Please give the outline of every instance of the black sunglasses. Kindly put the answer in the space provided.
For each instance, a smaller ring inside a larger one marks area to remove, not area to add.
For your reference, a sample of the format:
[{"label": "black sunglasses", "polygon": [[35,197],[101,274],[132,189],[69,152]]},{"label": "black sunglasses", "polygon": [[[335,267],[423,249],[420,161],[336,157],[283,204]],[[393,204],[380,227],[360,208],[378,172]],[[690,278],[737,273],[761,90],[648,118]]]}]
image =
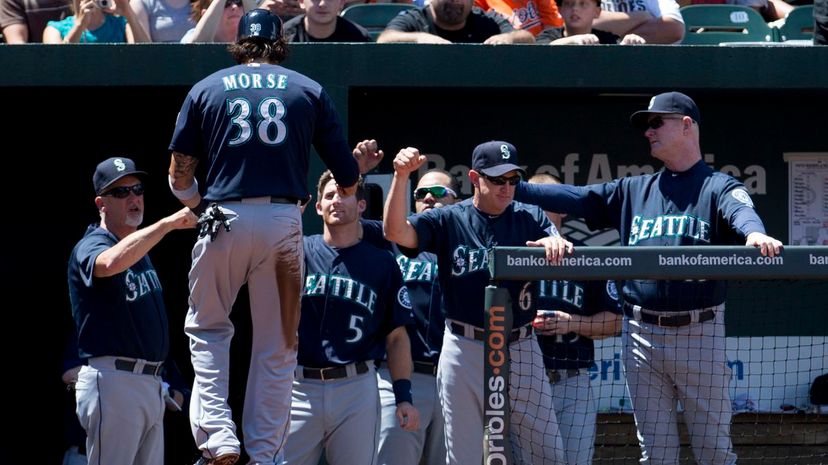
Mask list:
[{"label": "black sunglasses", "polygon": [[427,187],[423,187],[417,188],[414,192],[414,196],[416,200],[423,200],[430,193],[436,198],[443,198],[450,195],[457,198],[457,193],[448,187],[442,186],[429,186]]},{"label": "black sunglasses", "polygon": [[646,127],[652,129],[657,129],[661,127],[665,124],[665,120],[671,119],[678,120],[683,119],[683,117],[672,117],[658,116],[647,122]]},{"label": "black sunglasses", "polygon": [[128,197],[131,192],[137,196],[142,196],[145,190],[143,184],[139,183],[132,186],[126,186],[116,187],[99,195],[104,196],[111,196],[119,199],[123,199]]},{"label": "black sunglasses", "polygon": [[225,3],[225,8],[227,8],[234,4],[239,7],[241,8],[243,7],[243,3],[242,0],[226,0]]},{"label": "black sunglasses", "polygon": [[498,186],[502,186],[508,184],[512,186],[518,185],[521,180],[521,176],[520,175],[509,177],[500,176],[496,177],[493,177],[483,174],[483,177],[493,184]]}]

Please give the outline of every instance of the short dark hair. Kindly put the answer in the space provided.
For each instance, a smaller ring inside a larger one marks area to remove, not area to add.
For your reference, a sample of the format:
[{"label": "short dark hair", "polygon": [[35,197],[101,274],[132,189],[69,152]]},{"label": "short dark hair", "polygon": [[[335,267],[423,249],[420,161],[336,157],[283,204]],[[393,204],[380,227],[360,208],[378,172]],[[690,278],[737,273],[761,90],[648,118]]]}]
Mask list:
[{"label": "short dark hair", "polygon": [[434,172],[442,174],[448,177],[449,181],[449,185],[446,187],[450,187],[453,190],[459,194],[459,183],[457,179],[454,175],[443,169],[435,168],[427,171],[423,176],[430,173]]},{"label": "short dark hair", "polygon": [[269,63],[278,64],[284,61],[289,55],[289,50],[287,41],[282,37],[274,41],[265,38],[253,36],[242,39],[228,46],[228,50],[237,64],[243,64],[258,59],[264,59]]},{"label": "short dark hair", "polygon": [[[317,189],[318,197],[321,198],[325,187],[334,178],[330,170],[326,170],[321,175],[317,185]],[[365,197],[365,190],[364,179],[360,174],[357,184],[356,196],[358,200],[363,200]]]}]

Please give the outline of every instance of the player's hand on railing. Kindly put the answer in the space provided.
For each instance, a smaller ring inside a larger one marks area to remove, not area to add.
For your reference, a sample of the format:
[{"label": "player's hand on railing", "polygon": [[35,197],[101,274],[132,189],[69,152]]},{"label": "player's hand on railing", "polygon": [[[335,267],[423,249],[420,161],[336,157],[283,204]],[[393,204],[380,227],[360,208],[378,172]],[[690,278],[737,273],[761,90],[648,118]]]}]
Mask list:
[{"label": "player's hand on railing", "polygon": [[747,235],[746,246],[754,246],[760,248],[761,254],[764,256],[768,256],[773,257],[780,254],[783,247],[782,242],[774,238],[758,232],[754,232]]},{"label": "player's hand on railing", "polygon": [[377,140],[371,139],[369,140],[364,140],[356,145],[353,151],[353,156],[358,162],[360,174],[364,174],[370,171],[376,167],[384,157],[384,152],[378,148]]},{"label": "player's hand on railing", "polygon": [[568,253],[571,254],[574,250],[573,244],[560,236],[550,236],[534,241],[526,241],[526,247],[544,247],[546,253],[546,257],[548,261],[555,265],[559,265],[564,255]]},{"label": "player's hand on railing", "polygon": [[419,427],[419,412],[413,405],[408,402],[402,402],[396,406],[396,416],[399,424],[402,429],[409,432],[416,431]]},{"label": "player's hand on railing", "polygon": [[419,150],[413,147],[407,147],[399,151],[393,162],[393,166],[396,174],[407,176],[412,172],[416,170],[425,163],[427,159],[424,155],[420,155]]}]

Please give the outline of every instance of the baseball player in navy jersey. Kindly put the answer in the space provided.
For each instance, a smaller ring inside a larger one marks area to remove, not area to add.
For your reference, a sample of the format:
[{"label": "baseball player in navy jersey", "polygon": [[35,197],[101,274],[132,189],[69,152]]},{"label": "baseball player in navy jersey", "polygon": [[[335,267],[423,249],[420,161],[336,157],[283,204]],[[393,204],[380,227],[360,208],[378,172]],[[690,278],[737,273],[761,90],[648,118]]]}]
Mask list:
[{"label": "baseball player in navy jersey", "polygon": [[[540,209],[513,202],[514,189],[524,171],[517,164],[517,150],[509,142],[491,141],[475,147],[469,178],[475,187],[474,198],[440,209],[434,209],[406,218],[405,211],[405,185],[409,175],[426,161],[417,149],[410,147],[399,152],[393,162],[395,171],[384,212],[384,232],[388,239],[416,253],[427,250],[437,256],[447,320],[437,377],[440,400],[444,415],[449,464],[478,464],[483,458],[484,418],[483,404],[484,322],[484,288],[490,281],[487,250],[493,246],[544,246],[551,263],[558,263],[566,250],[571,250],[571,244],[558,236],[557,231]],[[550,385],[543,378],[541,355],[531,326],[535,307],[521,308],[516,292],[525,284],[514,282],[510,288],[514,296],[514,329],[509,338],[511,363],[510,386],[512,446],[518,459],[522,464],[563,463],[562,445],[551,403]]]},{"label": "baseball player in navy jersey", "polygon": [[110,158],[98,164],[93,179],[96,194],[95,203],[100,215],[100,223],[90,225],[84,236],[73,249],[68,266],[69,295],[78,336],[78,357],[89,362],[78,371],[75,387],[77,417],[87,434],[86,452],[90,464],[136,464],[157,465],[164,461],[163,417],[165,406],[160,373],[169,349],[169,330],[160,281],[147,254],[168,232],[178,229],[194,228],[197,218],[185,208],[142,229],[137,229],[143,221],[144,205],[144,188],[142,180],[147,173],[137,170],[133,161],[127,158]]},{"label": "baseball player in navy jersey", "polygon": [[[587,369],[594,361],[594,339],[617,335],[621,329],[621,313],[620,301],[614,281],[584,281],[549,280],[540,282],[537,297],[539,314],[534,323],[552,392],[552,400],[565,451],[567,465],[591,465],[594,453],[597,409]],[[560,184],[560,180],[548,174],[538,174],[529,179],[528,183],[545,184]],[[563,215],[552,212],[545,212],[550,220],[561,231]],[[583,245],[573,241],[574,245]]]},{"label": "baseball player in navy jersey", "polygon": [[[676,409],[678,400],[682,404],[694,454],[699,464],[736,464],[729,433],[732,414],[729,387],[730,373],[725,355],[724,321],[725,282],[712,280],[656,281],[631,280],[624,282],[622,292],[625,317],[623,324],[624,366],[642,450],[642,464],[677,464],[679,457],[679,440]],[[515,198],[555,211],[584,217],[591,228],[613,227],[620,231],[622,243],[628,246],[722,245],[740,242],[760,248],[762,255],[775,256],[781,252],[782,242],[766,235],[764,227],[743,184],[729,176],[715,171],[703,162],[699,142],[700,113],[692,98],[677,92],[669,92],[653,96],[647,109],[633,114],[630,121],[649,141],[652,155],[664,163],[664,169],[652,174],[622,178],[611,182],[580,187],[561,185],[519,185]]]},{"label": "baseball player in navy jersey", "polygon": [[[398,425],[395,416],[395,402],[389,370],[384,367],[379,370],[379,384],[382,407],[382,417],[378,457],[378,465],[393,465],[444,464],[446,460],[446,451],[444,435],[444,422],[436,386],[436,370],[444,333],[445,319],[439,282],[437,257],[431,252],[421,252],[415,258],[410,258],[401,253],[396,245],[384,239],[381,221],[363,220],[363,240],[379,247],[390,248],[395,256],[410,298],[416,326],[406,326],[411,343],[413,361],[412,390],[420,415],[420,428],[413,432],[406,431]],[[420,179],[414,192],[415,210],[418,213],[456,203],[458,189],[453,177],[443,170],[436,169],[427,172]]]},{"label": "baseball player in navy jersey", "polygon": [[356,195],[343,195],[328,170],[319,180],[316,210],[323,220],[323,234],[308,237],[304,240],[306,272],[299,329],[299,352],[293,391],[290,428],[285,455],[285,464],[317,465],[324,448],[327,464],[375,464],[380,418],[380,405],[374,361],[382,359],[386,352],[396,400],[396,422],[407,431],[414,431],[419,427],[418,412],[412,405],[410,344],[405,325],[413,324],[410,301],[398,267],[390,253],[361,240],[359,219],[366,206],[363,188],[359,184]]},{"label": "baseball player in navy jersey", "polygon": [[[240,446],[227,402],[229,369],[229,348],[234,328],[228,316],[241,285],[248,283],[253,334],[252,353],[245,396],[243,424],[246,451],[252,464],[281,462],[290,413],[290,392],[296,361],[297,334],[303,260],[300,202],[308,198],[306,180],[311,143],[332,171],[344,193],[354,194],[359,167],[347,146],[331,100],[317,82],[279,65],[287,52],[279,18],[267,10],[254,9],[240,19],[238,41],[229,48],[238,65],[214,73],[193,86],[181,107],[170,148],[173,153],[168,177],[173,194],[200,216],[201,234],[192,251],[193,263],[190,273],[190,308],[185,322],[195,376],[190,418],[196,443],[203,453],[203,462],[225,465],[234,463],[240,455]],[[201,194],[194,176],[197,163],[206,161],[206,182]]]}]

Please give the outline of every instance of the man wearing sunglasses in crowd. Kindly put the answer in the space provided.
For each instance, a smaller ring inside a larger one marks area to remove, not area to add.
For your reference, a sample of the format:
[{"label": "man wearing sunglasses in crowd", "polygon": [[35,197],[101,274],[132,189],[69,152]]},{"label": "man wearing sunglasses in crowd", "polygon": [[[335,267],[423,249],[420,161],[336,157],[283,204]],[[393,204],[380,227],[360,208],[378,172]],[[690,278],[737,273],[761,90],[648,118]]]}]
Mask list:
[{"label": "man wearing sunglasses in crowd", "polygon": [[[420,414],[420,427],[414,432],[405,431],[398,423],[395,417],[396,405],[389,369],[385,366],[378,371],[382,413],[378,458],[377,465],[416,465],[422,463],[446,464],[446,451],[444,437],[444,422],[436,386],[436,370],[441,348],[445,324],[445,318],[439,282],[437,257],[432,253],[424,251],[411,258],[404,255],[394,244],[383,237],[382,222],[374,220],[362,220],[363,240],[379,247],[391,250],[399,266],[410,298],[416,326],[406,326],[411,344],[411,352],[413,360],[412,393]],[[458,199],[456,179],[447,172],[438,168],[427,172],[420,178],[414,193],[415,208],[416,214],[454,204]]]},{"label": "man wearing sunglasses in crowd", "polygon": [[[726,282],[713,280],[654,281],[631,280],[623,282],[622,297],[625,318],[622,326],[624,367],[642,451],[642,464],[677,464],[679,459],[679,442],[676,407],[679,400],[684,408],[683,417],[690,433],[694,454],[698,462],[714,465],[734,465],[736,461],[730,437],[732,411],[729,386],[730,374],[725,353],[724,308]],[[647,109],[632,114],[630,123],[648,139],[652,156],[664,162],[664,168],[656,173],[622,178],[610,182],[579,187],[566,185],[529,185],[521,182],[515,198],[549,210],[583,217],[591,229],[612,227],[619,230],[622,244],[629,246],[727,245],[740,243],[760,248],[762,255],[773,257],[781,252],[782,242],[768,236],[744,185],[729,175],[713,171],[702,159],[699,141],[700,111],[691,98],[676,91],[653,96]]]},{"label": "man wearing sunglasses in crowd", "polygon": [[[478,145],[473,151],[472,168],[467,175],[475,188],[473,198],[439,209],[431,209],[409,217],[405,213],[406,182],[411,172],[417,170],[427,159],[411,146],[400,151],[393,162],[394,174],[384,212],[384,230],[386,238],[398,244],[404,253],[414,256],[424,251],[435,253],[440,270],[439,277],[446,314],[446,324],[437,373],[438,390],[444,417],[448,464],[480,464],[483,460],[484,422],[483,376],[484,366],[484,289],[489,284],[488,251],[493,246],[543,246],[551,263],[558,264],[565,252],[572,250],[572,244],[561,237],[541,209],[513,202],[515,187],[526,172],[518,165],[516,147],[506,141],[491,141]],[[535,308],[516,296],[525,283],[515,282],[509,287],[513,297],[514,330],[508,335],[511,360],[509,396],[511,402],[513,447],[519,462],[533,464],[564,463],[562,444],[551,400],[551,387],[544,380],[542,356],[531,326]]]},{"label": "man wearing sunglasses in crowd", "polygon": [[137,170],[133,161],[127,158],[111,158],[99,163],[93,177],[95,203],[100,215],[100,224],[91,224],[72,252],[68,268],[69,295],[78,336],[78,357],[89,361],[79,371],[75,385],[78,418],[87,433],[86,451],[89,463],[156,465],[164,461],[163,421],[165,406],[160,373],[169,349],[169,332],[161,285],[147,253],[170,231],[195,227],[197,219],[189,209],[185,208],[147,227],[138,230],[144,215],[144,187],[141,181],[147,173]]}]

